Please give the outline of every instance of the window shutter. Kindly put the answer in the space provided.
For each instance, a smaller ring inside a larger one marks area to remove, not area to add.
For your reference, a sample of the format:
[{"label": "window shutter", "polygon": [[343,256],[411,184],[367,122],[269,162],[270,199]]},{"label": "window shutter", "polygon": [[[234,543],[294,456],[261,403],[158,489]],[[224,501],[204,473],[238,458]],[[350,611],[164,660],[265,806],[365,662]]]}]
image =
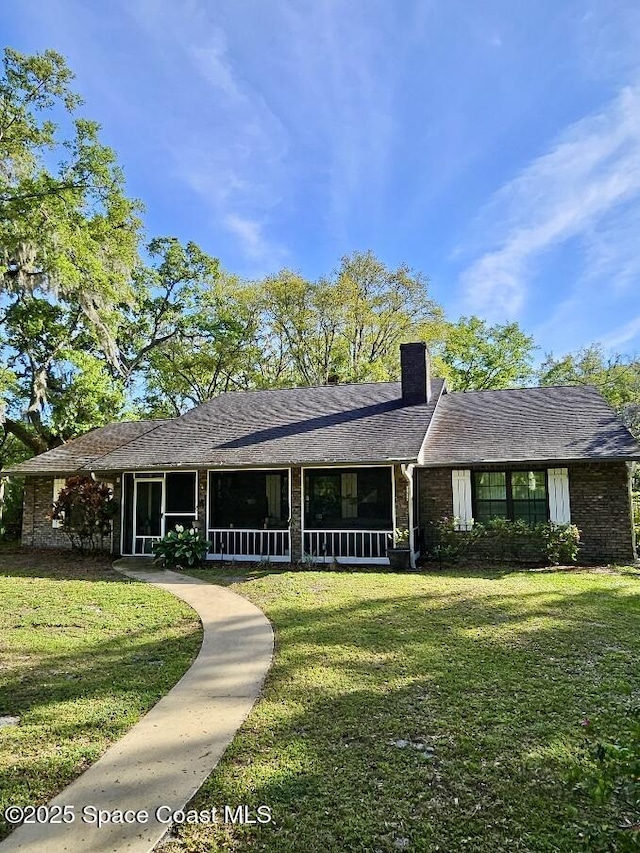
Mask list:
[{"label": "window shutter", "polygon": [[[53,492],[52,505],[56,502],[61,491],[65,487],[66,483],[66,478],[54,478],[53,483]],[[53,519],[52,522],[52,528],[60,528],[63,524],[63,519]]]},{"label": "window shutter", "polygon": [[456,521],[456,528],[459,530],[470,530],[473,525],[471,490],[471,471],[467,469],[462,470],[452,470],[452,477],[453,499],[453,514]]},{"label": "window shutter", "polygon": [[342,473],[341,478],[342,517],[343,518],[357,518],[358,513],[357,498],[357,473]]},{"label": "window shutter", "polygon": [[550,521],[557,524],[567,524],[571,522],[570,509],[569,489],[568,468],[556,468],[548,470],[548,489],[549,511]]}]

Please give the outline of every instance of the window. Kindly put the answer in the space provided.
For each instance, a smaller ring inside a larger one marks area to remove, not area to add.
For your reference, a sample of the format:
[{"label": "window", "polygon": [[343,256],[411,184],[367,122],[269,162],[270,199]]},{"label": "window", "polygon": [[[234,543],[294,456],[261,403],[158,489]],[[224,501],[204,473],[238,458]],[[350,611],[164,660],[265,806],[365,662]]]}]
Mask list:
[{"label": "window", "polygon": [[487,472],[475,471],[473,479],[474,518],[479,522],[484,522],[492,518],[505,518],[513,520],[523,520],[530,525],[548,521],[547,484],[545,471],[493,471]]}]

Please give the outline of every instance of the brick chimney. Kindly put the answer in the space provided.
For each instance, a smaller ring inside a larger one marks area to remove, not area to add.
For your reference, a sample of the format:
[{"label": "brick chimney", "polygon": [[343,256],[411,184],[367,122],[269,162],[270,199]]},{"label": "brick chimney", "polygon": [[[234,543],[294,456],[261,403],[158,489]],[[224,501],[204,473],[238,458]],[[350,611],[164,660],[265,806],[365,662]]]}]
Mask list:
[{"label": "brick chimney", "polygon": [[402,399],[409,404],[422,404],[430,401],[431,394],[430,362],[426,344],[420,342],[400,344]]}]

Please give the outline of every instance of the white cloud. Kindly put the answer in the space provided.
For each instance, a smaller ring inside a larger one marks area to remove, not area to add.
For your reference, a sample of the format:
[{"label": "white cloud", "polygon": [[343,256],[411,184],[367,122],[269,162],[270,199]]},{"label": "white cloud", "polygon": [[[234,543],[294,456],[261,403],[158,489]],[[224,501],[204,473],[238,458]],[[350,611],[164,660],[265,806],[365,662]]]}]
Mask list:
[{"label": "white cloud", "polygon": [[[640,196],[640,87],[626,87],[605,109],[574,124],[563,134],[551,151],[535,160],[518,176],[497,192],[480,219],[492,239],[492,247],[482,252],[463,272],[461,278],[467,309],[495,319],[513,318],[518,316],[525,302],[536,263],[552,248],[573,239],[588,240],[623,203]],[[619,235],[624,246],[633,245],[634,258],[637,247],[637,235]],[[611,267],[613,261],[600,252],[600,264]]]},{"label": "white cloud", "polygon": [[600,342],[605,349],[610,350],[617,350],[635,339],[640,333],[640,315],[629,322],[615,329],[607,334]]}]

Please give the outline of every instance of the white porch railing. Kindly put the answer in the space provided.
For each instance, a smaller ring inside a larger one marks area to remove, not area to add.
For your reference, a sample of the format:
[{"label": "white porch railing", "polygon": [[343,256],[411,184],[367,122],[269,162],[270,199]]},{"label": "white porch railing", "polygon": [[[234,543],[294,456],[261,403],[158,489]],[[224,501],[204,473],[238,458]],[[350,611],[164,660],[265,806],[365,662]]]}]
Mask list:
[{"label": "white porch railing", "polygon": [[142,555],[153,556],[153,544],[160,541],[162,537],[157,535],[153,536],[146,535],[144,536],[135,536],[134,545],[134,555]]},{"label": "white porch railing", "polygon": [[392,530],[307,530],[304,534],[304,554],[317,562],[328,562],[334,559],[342,559],[349,562],[372,563],[388,563],[387,548],[393,534]]},{"label": "white porch railing", "polygon": [[229,559],[258,561],[264,559],[275,561],[288,561],[290,557],[290,538],[288,529],[208,529],[207,538],[212,544],[206,559]]}]

